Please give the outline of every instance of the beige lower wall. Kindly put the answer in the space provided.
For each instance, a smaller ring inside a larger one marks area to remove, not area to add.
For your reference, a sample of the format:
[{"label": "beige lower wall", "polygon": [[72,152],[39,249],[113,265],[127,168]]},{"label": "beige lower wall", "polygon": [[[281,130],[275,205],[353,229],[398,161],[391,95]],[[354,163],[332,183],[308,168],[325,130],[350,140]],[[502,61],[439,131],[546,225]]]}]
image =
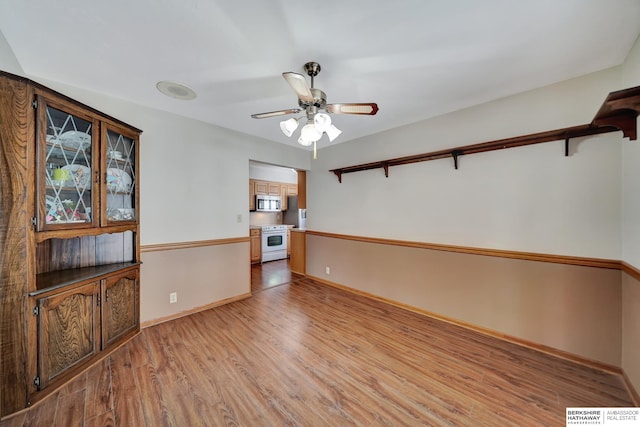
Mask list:
[{"label": "beige lower wall", "polygon": [[622,278],[622,368],[638,394],[640,392],[640,281],[630,275],[623,273]]},{"label": "beige lower wall", "polygon": [[[196,308],[250,293],[250,245],[248,241],[243,242],[145,252],[143,246],[141,273],[141,322],[144,323],[177,315]],[[178,292],[178,302],[173,304],[168,303],[170,292]]]},{"label": "beige lower wall", "polygon": [[[618,367],[622,367],[622,293],[621,274],[619,270],[469,254],[357,241],[307,234],[307,274],[351,288],[457,320],[570,353],[578,356]],[[634,346],[636,352],[629,350],[634,355],[638,356],[638,347]],[[637,309],[633,321],[639,320]],[[324,270],[330,266],[330,275]]]}]

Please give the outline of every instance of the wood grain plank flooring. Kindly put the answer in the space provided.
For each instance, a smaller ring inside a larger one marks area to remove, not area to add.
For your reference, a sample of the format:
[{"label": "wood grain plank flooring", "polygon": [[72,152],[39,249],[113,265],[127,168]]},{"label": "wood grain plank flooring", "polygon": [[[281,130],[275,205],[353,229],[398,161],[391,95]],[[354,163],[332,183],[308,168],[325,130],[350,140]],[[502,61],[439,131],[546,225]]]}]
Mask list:
[{"label": "wood grain plank flooring", "polygon": [[311,281],[288,272],[286,260],[252,267],[253,297],[144,329],[137,337],[29,411],[0,422],[0,427],[29,426],[321,426],[388,426],[411,425],[446,426],[557,426],[565,424],[565,406],[633,406],[621,377],[543,353]]}]

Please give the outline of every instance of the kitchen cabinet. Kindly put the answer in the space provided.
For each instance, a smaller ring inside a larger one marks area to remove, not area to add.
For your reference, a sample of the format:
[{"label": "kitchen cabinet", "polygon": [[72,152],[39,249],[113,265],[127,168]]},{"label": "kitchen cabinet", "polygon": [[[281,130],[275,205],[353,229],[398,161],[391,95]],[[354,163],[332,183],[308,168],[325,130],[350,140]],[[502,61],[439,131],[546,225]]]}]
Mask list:
[{"label": "kitchen cabinet", "polygon": [[297,185],[295,184],[291,184],[281,183],[281,190],[282,206],[282,210],[284,211],[288,210],[288,197],[291,196],[297,196],[298,192],[297,191]]},{"label": "kitchen cabinet", "polygon": [[254,180],[249,180],[249,210],[251,211],[255,211],[256,207],[255,205],[256,201],[255,194],[256,196],[255,189],[255,184]]},{"label": "kitchen cabinet", "polygon": [[281,184],[277,182],[258,180],[249,180],[254,182],[254,193],[260,195],[281,195]]},{"label": "kitchen cabinet", "polygon": [[262,254],[261,251],[261,228],[250,228],[250,259],[252,264],[256,263],[260,263]]},{"label": "kitchen cabinet", "polygon": [[0,269],[0,303],[3,321],[0,325],[0,364],[3,368],[1,378],[0,417],[22,409],[43,398],[139,331],[139,194],[138,175],[140,130],[27,79],[0,72]]},{"label": "kitchen cabinet", "polygon": [[287,187],[284,183],[281,186],[281,210],[284,211],[288,210],[288,200]]},{"label": "kitchen cabinet", "polygon": [[249,210],[254,212],[256,208],[255,203],[255,195],[275,195],[280,196],[282,201],[281,208],[284,211],[288,210],[288,204],[287,197],[290,196],[298,195],[298,185],[296,184],[250,179],[249,182]]},{"label": "kitchen cabinet", "polygon": [[281,196],[281,184],[276,182],[268,182],[268,194],[271,195]]},{"label": "kitchen cabinet", "polygon": [[254,184],[254,191],[256,195],[268,195],[269,193],[269,184],[267,181],[253,180]]},{"label": "kitchen cabinet", "polygon": [[249,188],[251,192],[251,184],[253,181],[253,191],[254,195],[259,194],[271,196],[280,196],[280,183],[278,182],[267,181],[263,181],[255,179],[249,179]]}]

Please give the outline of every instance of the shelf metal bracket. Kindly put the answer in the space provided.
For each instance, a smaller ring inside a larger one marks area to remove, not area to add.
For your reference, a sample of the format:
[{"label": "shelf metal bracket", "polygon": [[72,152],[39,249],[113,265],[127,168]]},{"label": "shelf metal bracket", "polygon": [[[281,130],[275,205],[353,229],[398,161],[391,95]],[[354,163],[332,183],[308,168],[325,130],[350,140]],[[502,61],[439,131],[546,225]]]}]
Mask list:
[{"label": "shelf metal bracket", "polygon": [[387,163],[383,163],[382,166],[384,170],[385,174],[385,178],[386,176],[388,179],[389,173],[389,164]]},{"label": "shelf metal bracket", "polygon": [[565,141],[565,157],[568,157],[569,155],[569,138],[566,138]]},{"label": "shelf metal bracket", "polygon": [[342,183],[342,171],[340,170],[333,170],[334,174],[337,176],[339,183]]},{"label": "shelf metal bracket", "polygon": [[451,153],[452,156],[454,161],[454,166],[457,171],[458,169],[458,156],[462,155],[463,154],[462,151],[458,150],[453,150]]}]

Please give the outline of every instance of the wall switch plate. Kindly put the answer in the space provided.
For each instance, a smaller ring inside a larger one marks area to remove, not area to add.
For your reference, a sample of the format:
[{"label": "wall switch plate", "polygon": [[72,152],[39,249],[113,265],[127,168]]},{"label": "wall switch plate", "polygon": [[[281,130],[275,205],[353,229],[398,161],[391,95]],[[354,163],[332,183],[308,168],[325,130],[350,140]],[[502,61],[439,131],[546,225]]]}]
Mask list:
[{"label": "wall switch plate", "polygon": [[242,214],[237,214],[237,223],[241,223],[242,221]]},{"label": "wall switch plate", "polygon": [[326,266],[325,269],[326,274],[329,275],[330,275],[330,267],[328,266]]},{"label": "wall switch plate", "polygon": [[170,304],[176,303],[177,301],[177,292],[172,292],[174,293],[170,293],[169,298],[170,296]]}]

